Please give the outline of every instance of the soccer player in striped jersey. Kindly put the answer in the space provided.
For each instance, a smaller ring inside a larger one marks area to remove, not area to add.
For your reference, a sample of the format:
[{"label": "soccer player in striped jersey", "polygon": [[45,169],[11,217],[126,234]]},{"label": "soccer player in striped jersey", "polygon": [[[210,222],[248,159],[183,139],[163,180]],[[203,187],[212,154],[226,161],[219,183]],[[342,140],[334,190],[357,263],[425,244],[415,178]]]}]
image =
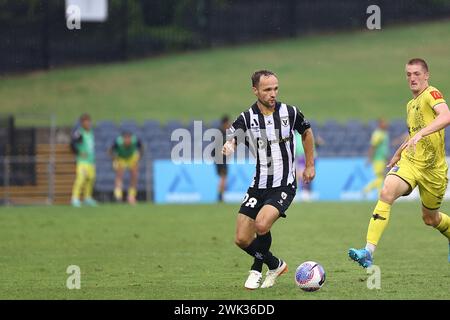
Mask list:
[{"label": "soccer player in striped jersey", "polygon": [[[237,144],[243,142],[249,147],[256,157],[256,172],[252,182],[244,198],[237,217],[235,243],[243,250],[253,257],[254,261],[244,286],[248,289],[266,288],[273,287],[278,276],[288,271],[286,262],[274,256],[270,250],[272,239],[270,230],[272,226],[279,217],[286,217],[286,211],[296,194],[295,144],[294,129],[301,133],[306,157],[306,165],[303,175],[304,182],[308,183],[314,178],[315,174],[313,151],[314,139],[312,130],[309,123],[297,108],[277,101],[278,89],[278,78],[273,72],[266,70],[259,70],[252,75],[252,88],[257,100],[247,111],[241,113],[228,130],[227,139],[221,151],[228,156],[234,151]],[[265,279],[261,286],[263,263],[269,267]]]},{"label": "soccer player in striped jersey", "polygon": [[[447,187],[447,174],[448,168],[445,153],[445,129],[450,123],[450,111],[440,91],[428,84],[429,76],[428,65],[423,59],[413,58],[405,65],[406,77],[413,97],[406,106],[409,135],[405,141],[398,149],[388,164],[388,168],[391,168],[386,177],[377,203],[374,209],[368,228],[365,248],[359,249],[351,248],[348,252],[351,259],[359,263],[362,267],[366,268],[372,265],[374,252],[389,220],[391,207],[395,200],[402,196],[410,194],[414,188],[418,185],[422,207],[421,210],[424,223],[434,228],[450,241],[450,217],[439,210]],[[450,263],[450,251],[448,258]]]}]

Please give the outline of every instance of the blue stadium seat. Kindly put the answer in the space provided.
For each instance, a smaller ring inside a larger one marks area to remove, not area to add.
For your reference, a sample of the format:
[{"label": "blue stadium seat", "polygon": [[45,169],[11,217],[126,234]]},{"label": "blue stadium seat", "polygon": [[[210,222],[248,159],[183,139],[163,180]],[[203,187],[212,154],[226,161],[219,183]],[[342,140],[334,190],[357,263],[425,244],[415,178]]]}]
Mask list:
[{"label": "blue stadium seat", "polygon": [[344,128],[343,127],[343,126],[335,120],[333,119],[329,120],[328,120],[324,123],[323,127],[325,127],[330,130],[338,131]]},{"label": "blue stadium seat", "polygon": [[113,121],[109,120],[101,120],[96,122],[96,127],[104,129],[105,128],[116,128],[116,124]]},{"label": "blue stadium seat", "polygon": [[[219,119],[215,120],[213,120],[208,124],[208,128],[219,128],[221,124],[221,120]],[[230,125],[234,120],[235,119],[230,119]]]},{"label": "blue stadium seat", "polygon": [[374,131],[378,126],[378,120],[372,120],[368,122],[367,125],[368,128],[370,132]]},{"label": "blue stadium seat", "polygon": [[176,120],[170,120],[172,121],[168,121],[165,127],[165,130],[170,132],[176,129],[181,128],[185,128],[185,127],[180,121]]},{"label": "blue stadium seat", "polygon": [[345,124],[345,128],[349,131],[354,131],[359,132],[364,130],[364,124],[358,120],[352,119],[351,119]]},{"label": "blue stadium seat", "polygon": [[161,128],[161,123],[155,120],[146,120],[143,125],[142,128],[151,130],[154,129],[158,130],[157,129]]},{"label": "blue stadium seat", "polygon": [[312,129],[313,127],[313,131],[317,126],[318,128],[318,122],[314,120],[307,119],[309,122],[311,126]]},{"label": "blue stadium seat", "polygon": [[123,120],[121,123],[120,127],[120,131],[122,132],[124,131],[128,131],[139,136],[141,135],[141,128],[137,125],[136,121],[132,120]]}]

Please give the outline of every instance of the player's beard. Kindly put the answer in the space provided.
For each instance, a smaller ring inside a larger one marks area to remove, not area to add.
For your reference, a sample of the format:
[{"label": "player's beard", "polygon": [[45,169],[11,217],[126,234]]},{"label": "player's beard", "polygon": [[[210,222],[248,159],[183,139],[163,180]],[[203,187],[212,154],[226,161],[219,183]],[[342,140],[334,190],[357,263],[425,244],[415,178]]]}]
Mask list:
[{"label": "player's beard", "polygon": [[269,109],[273,109],[274,108],[276,104],[276,100],[274,101],[274,105],[270,105],[270,103],[268,102],[262,101],[262,100],[258,98],[258,101],[267,108]]}]

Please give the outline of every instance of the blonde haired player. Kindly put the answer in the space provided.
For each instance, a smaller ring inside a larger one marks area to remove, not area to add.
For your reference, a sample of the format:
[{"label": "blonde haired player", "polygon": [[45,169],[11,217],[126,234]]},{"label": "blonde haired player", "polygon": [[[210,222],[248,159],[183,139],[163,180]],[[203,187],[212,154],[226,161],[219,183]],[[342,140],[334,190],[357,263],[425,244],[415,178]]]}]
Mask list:
[{"label": "blonde haired player", "polygon": [[[351,259],[357,262],[364,268],[371,267],[373,260],[373,254],[384,230],[388,224],[391,207],[395,200],[401,196],[408,195],[418,185],[422,207],[422,217],[425,224],[433,227],[450,240],[450,217],[439,211],[447,186],[447,166],[445,152],[444,128],[450,124],[450,111],[440,91],[428,83],[429,78],[428,65],[423,59],[413,58],[406,65],[406,75],[413,98],[407,105],[407,121],[409,136],[396,152],[387,166],[390,170],[387,175],[381,192],[368,227],[366,247],[358,250],[351,247],[348,253]],[[450,252],[448,258],[450,263]]]}]

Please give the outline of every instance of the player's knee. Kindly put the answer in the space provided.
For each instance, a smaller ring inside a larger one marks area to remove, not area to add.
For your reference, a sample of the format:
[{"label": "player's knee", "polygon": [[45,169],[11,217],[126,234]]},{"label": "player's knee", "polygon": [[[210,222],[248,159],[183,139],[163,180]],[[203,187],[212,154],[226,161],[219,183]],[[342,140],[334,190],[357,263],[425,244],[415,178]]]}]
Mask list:
[{"label": "player's knee", "polygon": [[262,234],[266,234],[269,230],[270,232],[270,227],[265,221],[256,219],[258,220],[255,221],[255,226],[257,234],[262,235]]},{"label": "player's knee", "polygon": [[439,214],[431,214],[433,215],[427,214],[423,214],[422,217],[424,223],[429,226],[436,227],[439,223]]},{"label": "player's knee", "polygon": [[381,191],[380,194],[380,200],[384,201],[383,202],[391,204],[392,203],[395,201],[394,193],[385,186],[384,186]]},{"label": "player's knee", "polygon": [[239,236],[241,235],[236,235],[235,242],[235,243],[238,247],[243,249],[249,246],[251,242],[250,240],[245,237]]}]

